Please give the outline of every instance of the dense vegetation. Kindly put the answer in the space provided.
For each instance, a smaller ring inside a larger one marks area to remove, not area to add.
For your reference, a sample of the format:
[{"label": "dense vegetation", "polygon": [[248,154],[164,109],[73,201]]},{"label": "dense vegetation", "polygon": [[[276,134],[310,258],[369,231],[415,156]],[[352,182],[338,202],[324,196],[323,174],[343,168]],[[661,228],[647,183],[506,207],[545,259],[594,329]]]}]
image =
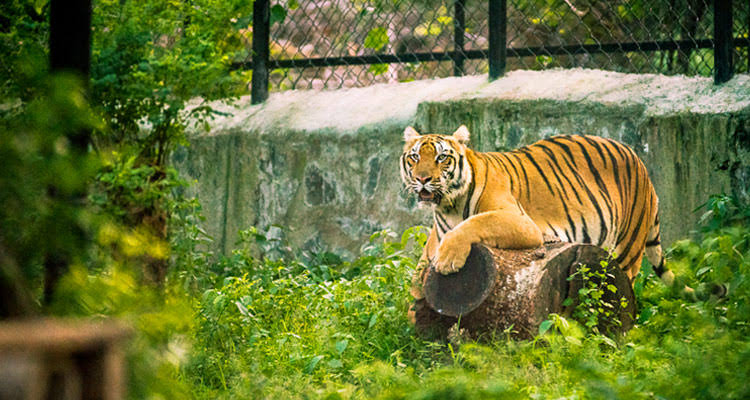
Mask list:
[{"label": "dense vegetation", "polygon": [[[123,319],[136,330],[128,349],[130,398],[529,398],[747,398],[750,394],[750,339],[748,321],[750,314],[750,209],[725,195],[709,199],[700,239],[680,241],[670,249],[670,263],[680,282],[671,289],[658,282],[647,265],[635,285],[640,310],[637,327],[623,337],[608,337],[587,331],[584,324],[553,315],[535,340],[515,342],[500,334],[485,343],[428,341],[416,336],[406,316],[411,303],[407,283],[425,239],[424,229],[412,228],[401,235],[379,231],[353,260],[344,260],[332,253],[306,253],[289,248],[278,228],[259,229],[248,227],[231,255],[216,255],[205,250],[211,240],[201,229],[200,203],[180,196],[185,185],[167,163],[169,152],[184,141],[183,133],[188,123],[210,123],[211,109],[193,98],[211,99],[244,93],[248,76],[228,69],[231,59],[247,55],[240,27],[247,28],[249,4],[239,1],[97,1],[94,14],[91,80],[87,83],[72,75],[49,75],[46,65],[48,1],[11,0],[0,4],[0,205],[0,277],[26,296],[22,310],[52,315]],[[49,298],[43,293],[45,255],[65,252],[69,270]],[[75,151],[68,134],[83,129],[95,132],[89,151]],[[727,283],[730,293],[721,299],[710,294],[715,282]],[[681,291],[684,284],[696,289],[693,296]]]},{"label": "dense vegetation", "polygon": [[[405,314],[410,304],[407,281],[425,237],[423,229],[412,228],[399,237],[389,232],[376,233],[355,260],[346,263],[329,253],[292,257],[282,240],[269,240],[265,234],[253,229],[243,233],[244,240],[230,256],[216,257],[191,248],[199,237],[191,226],[172,237],[173,267],[169,285],[163,290],[141,285],[132,270],[112,265],[97,271],[76,268],[65,280],[54,309],[59,314],[114,316],[128,320],[138,329],[131,347],[131,378],[134,399],[159,394],[168,397],[194,396],[200,398],[566,398],[746,398],[750,393],[748,381],[750,349],[748,318],[750,314],[750,229],[747,224],[750,210],[739,208],[729,197],[717,196],[708,203],[707,228],[700,240],[683,240],[672,246],[670,260],[680,282],[698,289],[695,298],[663,285],[646,266],[635,285],[640,309],[637,326],[623,337],[608,337],[588,332],[584,326],[560,316],[551,316],[551,328],[531,341],[512,341],[500,333],[493,340],[481,343],[434,342],[417,338]],[[713,282],[727,282],[731,291],[725,299],[712,296],[706,289]]]}]

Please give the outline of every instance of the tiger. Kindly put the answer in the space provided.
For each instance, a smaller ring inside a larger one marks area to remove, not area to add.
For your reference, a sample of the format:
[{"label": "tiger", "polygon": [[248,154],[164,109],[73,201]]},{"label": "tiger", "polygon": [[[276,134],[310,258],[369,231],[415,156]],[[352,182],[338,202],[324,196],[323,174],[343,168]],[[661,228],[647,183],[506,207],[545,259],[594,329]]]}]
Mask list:
[{"label": "tiger", "polygon": [[426,267],[430,265],[443,275],[457,272],[463,266],[474,242],[505,249],[533,248],[555,241],[593,244],[609,250],[632,283],[640,269],[644,251],[657,272],[667,284],[672,276],[666,267],[661,245],[657,195],[644,164],[630,147],[608,138],[582,135],[564,135],[547,138],[509,152],[478,152],[469,148],[470,132],[463,124],[451,135],[429,134],[422,135],[409,125],[404,131],[404,146],[400,161],[400,174],[406,189],[417,196],[419,207],[432,207],[432,227],[412,280],[411,295],[418,300],[424,297],[421,284]]}]

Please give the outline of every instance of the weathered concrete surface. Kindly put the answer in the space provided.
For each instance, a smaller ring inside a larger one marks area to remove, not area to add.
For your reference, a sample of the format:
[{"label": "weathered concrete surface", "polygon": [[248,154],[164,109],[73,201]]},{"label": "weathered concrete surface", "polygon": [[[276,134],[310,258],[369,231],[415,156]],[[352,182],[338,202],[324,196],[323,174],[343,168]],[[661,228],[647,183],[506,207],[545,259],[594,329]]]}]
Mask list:
[{"label": "weathered concrete surface", "polygon": [[750,75],[739,76],[723,86],[713,86],[709,78],[666,77],[655,75],[633,75],[591,70],[555,70],[542,72],[518,71],[489,84],[483,76],[455,78],[325,92],[305,91],[273,94],[265,105],[250,106],[248,98],[231,105],[215,105],[229,115],[214,120],[211,132],[193,132],[190,137],[191,146],[175,153],[173,163],[184,176],[197,182],[190,190],[202,201],[207,231],[215,238],[216,250],[227,252],[233,247],[239,229],[274,224],[283,225],[292,244],[305,247],[323,246],[355,253],[371,233],[384,228],[399,230],[412,225],[429,223],[429,211],[416,209],[414,199],[402,191],[397,164],[404,127],[413,123],[420,131],[449,133],[463,123],[473,132],[471,146],[482,151],[511,149],[554,134],[585,133],[615,138],[635,147],[649,169],[661,201],[664,242],[688,235],[699,215],[692,211],[714,193],[735,193],[749,201],[750,173]]},{"label": "weathered concrete surface", "polygon": [[399,154],[392,152],[400,145],[400,136],[394,134],[398,129],[387,131],[372,127],[362,136],[321,133],[310,135],[304,132],[287,132],[282,135],[265,135],[231,130],[220,135],[194,137],[189,148],[177,153],[173,158],[181,173],[196,180],[193,189],[201,201],[206,219],[206,230],[213,236],[220,251],[230,251],[237,240],[237,231],[253,226],[281,225],[292,244],[307,247],[332,247],[341,250],[357,250],[373,232],[386,228],[397,229],[425,221],[413,215],[414,201],[407,198],[398,185],[396,171],[391,167],[397,164]]}]

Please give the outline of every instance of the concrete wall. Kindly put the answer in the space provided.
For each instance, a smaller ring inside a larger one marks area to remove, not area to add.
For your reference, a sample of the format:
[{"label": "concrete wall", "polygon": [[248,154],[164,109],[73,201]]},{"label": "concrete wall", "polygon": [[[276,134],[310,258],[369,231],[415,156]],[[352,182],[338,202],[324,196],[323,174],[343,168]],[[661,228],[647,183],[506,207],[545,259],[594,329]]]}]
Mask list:
[{"label": "concrete wall", "polygon": [[237,239],[237,231],[252,226],[282,225],[293,245],[304,247],[324,247],[354,254],[373,232],[387,227],[399,231],[412,225],[429,223],[429,212],[415,208],[415,200],[402,190],[398,169],[402,130],[410,123],[425,132],[451,133],[459,124],[466,124],[472,133],[471,147],[481,150],[508,150],[555,134],[584,133],[614,138],[633,146],[646,163],[660,197],[665,242],[688,235],[700,215],[692,211],[714,193],[734,193],[749,201],[750,173],[750,76],[740,76],[717,88],[710,79],[623,74],[586,70],[558,70],[541,72],[518,71],[489,84],[484,77],[454,78],[326,92],[289,92],[274,94],[265,105],[249,106],[247,98],[234,105],[215,105],[230,114],[214,121],[211,132],[192,132],[189,146],[175,153],[173,162],[183,176],[196,182],[190,190],[202,201],[206,222],[205,228],[215,239],[216,250],[228,252]]}]

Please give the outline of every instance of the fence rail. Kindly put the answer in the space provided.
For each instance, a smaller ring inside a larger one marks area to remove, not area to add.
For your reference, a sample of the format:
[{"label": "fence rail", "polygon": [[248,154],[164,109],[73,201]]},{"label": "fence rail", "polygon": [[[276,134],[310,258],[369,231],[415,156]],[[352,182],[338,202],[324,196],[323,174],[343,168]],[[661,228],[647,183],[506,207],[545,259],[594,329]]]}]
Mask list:
[{"label": "fence rail", "polygon": [[[233,63],[235,69],[252,69],[252,102],[265,102],[270,85],[283,90],[285,79],[289,88],[327,84],[333,87],[365,85],[374,82],[393,65],[413,65],[388,76],[388,81],[474,73],[488,73],[491,80],[501,76],[509,69],[583,66],[637,72],[712,74],[716,85],[725,82],[736,72],[750,72],[750,3],[745,1],[734,7],[731,0],[683,0],[683,8],[654,9],[654,2],[634,0],[606,2],[581,1],[588,9],[583,11],[570,0],[562,0],[543,11],[533,8],[536,0],[511,0],[510,9],[507,0],[452,0],[452,15],[447,15],[448,7],[443,3],[433,20],[418,17],[407,7],[390,14],[390,20],[371,17],[373,26],[364,38],[353,29],[367,14],[360,0],[323,0],[309,2],[303,10],[287,15],[283,5],[277,3],[272,7],[269,0],[255,0],[254,5],[252,43],[252,59]],[[349,22],[353,30],[337,31],[331,28]],[[292,11],[301,7],[293,0],[287,0],[286,6]],[[430,45],[437,51],[416,51],[412,49]],[[320,56],[310,56],[319,49],[327,54]],[[337,35],[346,36],[348,40],[339,40]],[[327,15],[320,10],[335,10]],[[351,18],[351,10],[360,12]],[[664,38],[664,29],[672,35]],[[601,8],[601,3],[608,4],[610,8]],[[341,55],[335,52],[357,52]],[[279,24],[279,12],[284,16]],[[315,33],[319,29],[328,35]],[[578,43],[563,43],[567,39]],[[575,29],[574,35],[565,31]],[[638,15],[648,20],[637,20]],[[405,1],[391,0],[395,4]],[[338,20],[330,16],[335,12]]]}]

